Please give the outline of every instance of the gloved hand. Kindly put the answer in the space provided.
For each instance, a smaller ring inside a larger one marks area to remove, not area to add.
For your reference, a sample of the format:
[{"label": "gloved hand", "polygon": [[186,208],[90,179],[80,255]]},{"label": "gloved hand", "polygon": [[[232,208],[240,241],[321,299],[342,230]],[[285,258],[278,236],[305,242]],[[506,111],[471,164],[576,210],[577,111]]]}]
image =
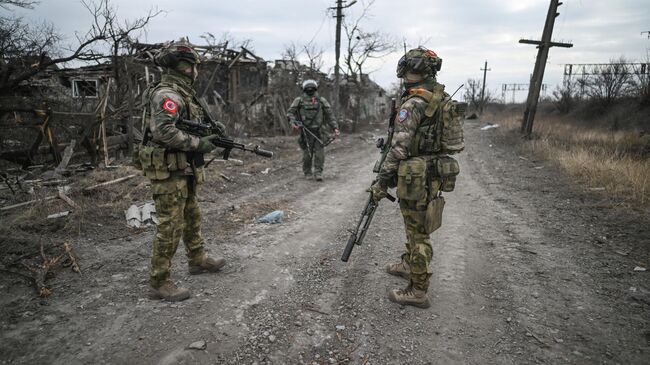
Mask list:
[{"label": "gloved hand", "polygon": [[213,123],[213,127],[219,135],[224,136],[226,136],[226,129],[225,125],[220,122],[217,121]]},{"label": "gloved hand", "polygon": [[372,193],[372,200],[376,203],[377,203],[388,195],[387,191],[387,187],[382,185],[378,182],[376,182],[368,189],[366,190],[371,193]]},{"label": "gloved hand", "polygon": [[291,125],[294,131],[298,130],[302,127],[296,120],[292,120],[291,123]]},{"label": "gloved hand", "polygon": [[201,153],[208,153],[214,150],[216,147],[215,145],[211,143],[211,140],[218,137],[217,135],[211,135],[204,137],[200,138],[199,144],[197,148],[197,151]]},{"label": "gloved hand", "polygon": [[340,131],[337,127],[336,129],[335,127],[334,132],[335,137],[339,137],[340,135]]}]

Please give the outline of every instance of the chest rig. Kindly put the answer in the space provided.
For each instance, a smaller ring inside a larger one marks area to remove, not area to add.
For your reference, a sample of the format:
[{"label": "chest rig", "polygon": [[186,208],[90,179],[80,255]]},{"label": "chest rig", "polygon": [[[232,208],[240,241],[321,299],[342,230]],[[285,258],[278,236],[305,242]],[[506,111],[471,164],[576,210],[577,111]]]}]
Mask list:
[{"label": "chest rig", "polygon": [[316,95],[310,96],[303,95],[300,100],[298,107],[302,118],[305,125],[310,128],[319,128],[322,120],[322,105],[321,107],[322,102],[321,97]]},{"label": "chest rig", "polygon": [[134,159],[136,168],[142,169],[145,176],[153,180],[165,180],[172,176],[195,176],[195,183],[201,183],[205,180],[202,166],[193,166],[190,156],[188,152],[173,150],[153,141],[148,123],[151,117],[151,99],[156,92],[162,89],[168,89],[172,90],[181,96],[185,105],[185,110],[178,116],[182,119],[186,119],[201,123],[204,119],[204,112],[201,106],[196,102],[194,92],[175,83],[164,80],[152,86],[143,93],[143,115],[144,137],[141,145],[136,149]]}]

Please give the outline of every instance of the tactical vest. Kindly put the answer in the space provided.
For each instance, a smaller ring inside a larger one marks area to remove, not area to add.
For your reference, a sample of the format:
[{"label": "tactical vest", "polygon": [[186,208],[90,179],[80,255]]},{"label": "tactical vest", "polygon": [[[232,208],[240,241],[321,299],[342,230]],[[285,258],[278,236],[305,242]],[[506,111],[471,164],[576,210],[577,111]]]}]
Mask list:
[{"label": "tactical vest", "polygon": [[309,96],[301,96],[298,108],[304,124],[310,128],[320,128],[323,121],[322,105],[322,97],[314,95],[313,97]]},{"label": "tactical vest", "polygon": [[434,201],[439,191],[449,192],[454,190],[456,178],[460,171],[458,161],[446,155],[458,153],[464,149],[463,127],[464,109],[465,104],[454,101],[444,92],[444,85],[436,84],[432,91],[424,89],[410,89],[408,96],[403,99],[402,103],[412,98],[417,97],[427,102],[423,117],[409,146],[409,158],[400,162],[397,173],[398,177],[397,194],[399,198],[409,200],[420,200],[427,196]]},{"label": "tactical vest", "polygon": [[151,117],[150,101],[155,93],[164,88],[170,89],[181,95],[186,106],[186,115],[180,117],[195,121],[199,121],[203,120],[204,112],[198,103],[195,102],[193,93],[173,82],[168,82],[162,81],[149,87],[143,94],[143,117],[144,133],[143,144],[138,146],[135,151],[137,158],[133,158],[135,167],[143,170],[145,176],[153,180],[167,180],[170,176],[195,175],[197,184],[204,182],[204,174],[202,166],[193,166],[188,152],[182,151],[171,150],[151,140],[148,140],[150,133],[148,124]]}]

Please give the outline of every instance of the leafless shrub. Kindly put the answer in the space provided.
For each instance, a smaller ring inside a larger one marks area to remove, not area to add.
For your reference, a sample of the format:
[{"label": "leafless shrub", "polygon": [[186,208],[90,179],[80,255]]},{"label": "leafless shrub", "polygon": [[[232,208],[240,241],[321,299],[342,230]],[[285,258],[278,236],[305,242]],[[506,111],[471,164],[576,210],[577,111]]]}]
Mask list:
[{"label": "leafless shrub", "polygon": [[632,75],[626,66],[627,61],[623,56],[619,58],[611,60],[609,64],[599,70],[599,72],[587,82],[587,95],[592,99],[606,106],[611,104],[616,100],[627,94],[631,90],[632,82]]}]

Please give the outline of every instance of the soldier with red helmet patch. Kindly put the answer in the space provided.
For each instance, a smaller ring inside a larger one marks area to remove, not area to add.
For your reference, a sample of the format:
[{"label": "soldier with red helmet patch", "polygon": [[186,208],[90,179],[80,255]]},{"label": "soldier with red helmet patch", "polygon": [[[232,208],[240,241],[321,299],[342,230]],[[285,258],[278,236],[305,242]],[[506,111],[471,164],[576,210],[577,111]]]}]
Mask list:
[{"label": "soldier with red helmet patch", "polygon": [[176,124],[181,118],[200,123],[204,121],[204,111],[196,100],[192,85],[198,75],[199,56],[186,39],[166,46],[156,57],[155,62],[164,69],[160,82],[144,93],[145,117],[146,132],[144,144],[138,149],[139,161],[146,177],[151,178],[151,185],[158,221],[156,234],[154,239],[149,279],[151,299],[162,299],[176,301],[187,299],[190,295],[188,290],[176,286],[170,279],[170,269],[173,257],[182,237],[185,246],[190,274],[219,271],[225,264],[225,259],[209,257],[204,249],[204,240],[201,233],[201,215],[197,198],[197,188],[204,180],[203,168],[195,161],[203,161],[192,157],[198,154],[208,153],[216,148],[210,141],[214,136],[200,137],[188,133],[177,128]]}]

